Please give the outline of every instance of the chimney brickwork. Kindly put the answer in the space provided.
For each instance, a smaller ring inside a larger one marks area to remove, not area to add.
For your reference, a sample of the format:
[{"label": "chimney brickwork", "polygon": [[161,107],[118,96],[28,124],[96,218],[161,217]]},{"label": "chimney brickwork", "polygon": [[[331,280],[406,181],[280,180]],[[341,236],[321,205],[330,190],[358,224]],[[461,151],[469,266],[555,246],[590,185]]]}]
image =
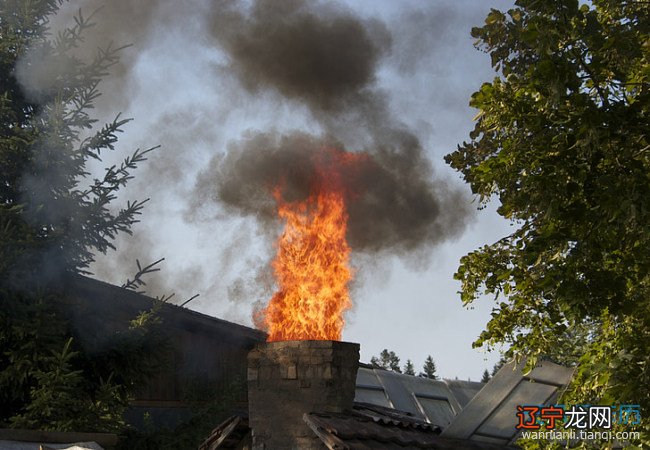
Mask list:
[{"label": "chimney brickwork", "polygon": [[359,357],[359,344],[334,341],[281,341],[258,344],[248,355],[249,424],[252,431],[253,450],[302,450],[321,449],[325,447],[303,420],[303,414],[313,412],[339,412],[352,408],[354,396]]}]

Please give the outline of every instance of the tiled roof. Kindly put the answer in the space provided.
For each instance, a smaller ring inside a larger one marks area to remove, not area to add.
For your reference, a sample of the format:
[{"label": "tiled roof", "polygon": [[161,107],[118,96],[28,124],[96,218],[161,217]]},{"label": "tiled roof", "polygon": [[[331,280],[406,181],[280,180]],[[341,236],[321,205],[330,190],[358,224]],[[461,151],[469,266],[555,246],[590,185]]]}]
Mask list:
[{"label": "tiled roof", "polygon": [[558,389],[570,381],[573,369],[560,366],[549,361],[540,361],[530,373],[523,374],[525,360],[517,364],[513,361],[503,366],[487,384],[460,380],[435,380],[406,375],[361,364],[358,371],[356,386],[356,401],[401,411],[411,416],[443,428],[442,436],[446,438],[488,442],[503,445],[514,443],[518,439],[516,407],[522,404],[550,404],[557,397]]},{"label": "tiled roof", "polygon": [[402,450],[408,448],[412,449],[471,450],[493,450],[511,448],[482,442],[444,438],[439,437],[440,428],[413,417],[370,405],[355,404],[354,410],[342,413],[309,413],[304,415],[304,420],[328,448],[356,450],[375,449],[385,450],[394,449]]},{"label": "tiled roof", "polygon": [[366,403],[355,402],[353,407],[355,414],[385,425],[391,425],[431,431],[440,434],[441,428],[410,413]]},{"label": "tiled roof", "polygon": [[[340,413],[307,413],[302,417],[327,448],[341,450],[369,450],[373,449],[384,450],[424,449],[453,450],[499,450],[516,448],[483,442],[440,437],[441,429],[407,413],[368,404],[355,403],[353,410]],[[236,449],[244,441],[250,438],[248,423],[246,417],[234,416],[218,426],[199,448],[199,450]]]},{"label": "tiled roof", "polygon": [[[376,449],[383,450],[398,449],[481,450],[516,449],[512,444],[516,439],[516,405],[528,402],[545,404],[552,400],[560,387],[570,380],[572,370],[543,360],[530,374],[522,375],[523,362],[518,365],[512,363],[505,365],[489,383],[485,384],[455,380],[429,380],[375,369],[362,365],[359,369],[356,385],[356,399],[353,409],[341,413],[309,412],[303,415],[304,421],[328,448],[355,450]],[[227,423],[221,425],[215,435],[226,436],[230,433]],[[202,447],[202,450],[211,450],[217,447]],[[225,446],[225,441],[219,448],[234,448]]]}]

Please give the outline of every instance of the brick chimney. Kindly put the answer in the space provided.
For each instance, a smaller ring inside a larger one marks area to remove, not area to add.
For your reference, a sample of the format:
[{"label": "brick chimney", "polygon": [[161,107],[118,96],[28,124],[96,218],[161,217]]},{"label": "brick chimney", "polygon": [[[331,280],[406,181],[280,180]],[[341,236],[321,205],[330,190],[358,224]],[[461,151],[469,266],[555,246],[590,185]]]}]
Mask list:
[{"label": "brick chimney", "polygon": [[255,450],[323,449],[324,445],[303,420],[303,414],[313,412],[339,412],[352,408],[359,357],[359,344],[331,341],[284,341],[258,344],[248,355],[248,378],[249,424],[252,431],[252,443]]}]

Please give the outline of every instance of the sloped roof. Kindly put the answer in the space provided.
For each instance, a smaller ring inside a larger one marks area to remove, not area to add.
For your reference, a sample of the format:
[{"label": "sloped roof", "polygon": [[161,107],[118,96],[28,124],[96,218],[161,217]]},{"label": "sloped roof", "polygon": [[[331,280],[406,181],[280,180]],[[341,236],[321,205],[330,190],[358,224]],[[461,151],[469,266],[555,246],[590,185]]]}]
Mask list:
[{"label": "sloped roof", "polygon": [[118,442],[118,436],[114,434],[110,433],[69,432],[17,429],[6,429],[0,428],[0,450],[39,450],[54,449],[77,450],[101,450],[105,447],[114,447]]},{"label": "sloped roof", "polygon": [[440,428],[408,415],[367,404],[355,404],[352,411],[341,413],[308,413],[303,416],[304,420],[325,445],[331,449],[362,450],[378,449],[383,450],[423,449],[460,450],[494,450],[508,448],[503,446],[480,442],[467,441],[440,437]]},{"label": "sloped roof", "polygon": [[103,448],[94,442],[83,442],[72,444],[54,444],[48,443],[44,444],[40,442],[24,442],[0,440],[0,450],[103,450]]},{"label": "sloped roof", "polygon": [[525,361],[521,361],[517,364],[513,361],[503,366],[484,387],[466,406],[443,431],[442,436],[505,444],[514,442],[518,436],[516,410],[517,405],[544,405],[551,404],[558,395],[558,390],[569,383],[573,374],[573,369],[561,366],[548,361],[540,361],[530,373],[524,374]]},{"label": "sloped roof", "polygon": [[397,373],[361,364],[357,373],[355,401],[368,403],[407,412],[420,419],[444,428],[452,422],[454,418],[483,387],[484,383],[458,380],[436,380]]},{"label": "sloped roof", "polygon": [[521,361],[517,364],[511,362],[503,366],[495,376],[487,383],[456,380],[434,380],[397,373],[361,364],[357,376],[355,401],[368,403],[409,413],[413,417],[437,425],[443,429],[442,436],[452,438],[495,443],[503,445],[515,443],[519,431],[515,427],[517,423],[516,406],[526,404],[542,405],[551,403],[557,395],[559,388],[568,384],[574,370],[543,360],[528,375],[522,373],[526,361]]},{"label": "sloped roof", "polygon": [[[487,384],[457,380],[434,380],[410,376],[374,368],[362,364],[358,370],[355,402],[353,410],[340,413],[310,412],[302,416],[306,423],[329,449],[367,450],[399,450],[404,448],[478,450],[513,449],[517,433],[516,405],[521,404],[547,404],[557,395],[558,389],[570,381],[573,370],[544,360],[529,374],[522,374],[524,362],[506,364]],[[231,418],[216,429],[200,449],[233,448],[228,442],[240,442],[249,431],[242,420]],[[237,436],[233,441],[228,435]]]},{"label": "sloped roof", "polygon": [[199,446],[199,450],[228,449],[235,449],[240,448],[240,443],[245,439],[250,432],[248,422],[248,418],[242,415],[236,415],[230,417],[213,430],[206,440]]},{"label": "sloped roof", "polygon": [[[109,335],[121,326],[128,326],[130,320],[134,319],[138,313],[149,310],[156,304],[156,300],[145,295],[94,279],[79,275],[69,275],[58,288],[62,294],[63,301],[69,304],[68,312],[78,331],[89,342],[97,339],[104,334]],[[255,343],[266,340],[266,333],[255,329],[220,319],[169,303],[160,304],[159,314],[163,318],[166,328],[170,327],[195,333],[208,334],[227,342],[240,343],[245,342],[248,347]]]},{"label": "sloped roof", "polygon": [[[352,410],[339,413],[329,413],[317,412],[304,414],[303,419],[327,448],[341,450],[369,450],[373,449],[384,450],[424,449],[453,450],[499,450],[516,448],[482,442],[440,437],[441,429],[409,414],[391,409],[368,404],[355,403]],[[200,446],[199,450],[230,449],[241,448],[241,443],[250,437],[247,418],[239,416],[234,416],[221,423]]]}]

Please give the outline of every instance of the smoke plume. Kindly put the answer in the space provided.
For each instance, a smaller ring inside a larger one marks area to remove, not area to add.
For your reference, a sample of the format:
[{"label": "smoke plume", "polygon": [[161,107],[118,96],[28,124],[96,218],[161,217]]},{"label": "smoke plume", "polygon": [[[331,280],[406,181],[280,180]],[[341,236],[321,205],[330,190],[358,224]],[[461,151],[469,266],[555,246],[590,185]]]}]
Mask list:
[{"label": "smoke plume", "polygon": [[376,67],[381,56],[385,54],[390,44],[390,36],[387,30],[381,23],[374,21],[363,21],[338,6],[298,0],[279,1],[255,1],[248,14],[244,14],[241,3],[234,1],[218,2],[212,30],[214,36],[230,57],[231,67],[245,87],[253,92],[266,88],[275,89],[285,97],[305,101],[312,109],[339,110],[346,108],[346,101],[369,85],[374,80]]},{"label": "smoke plume", "polygon": [[[280,229],[270,188],[281,179],[288,184],[286,194],[298,199],[305,195],[314,170],[314,155],[326,147],[368,154],[368,163],[345,179],[350,190],[359,193],[349,199],[349,240],[358,260],[376,261],[377,252],[400,255],[407,262],[419,262],[436,245],[463,232],[468,215],[467,201],[449,180],[434,171],[429,158],[458,141],[448,129],[462,129],[469,91],[450,70],[459,40],[464,39],[470,26],[483,20],[481,10],[464,24],[465,10],[448,1],[404,7],[401,15],[386,3],[371,7],[305,0],[192,0],[186,3],[169,0],[69,0],[51,22],[53,34],[74,23],[73,15],[93,16],[76,55],[88,62],[98,47],[131,45],[120,52],[120,60],[103,80],[93,114],[101,123],[112,120],[118,112],[135,119],[120,137],[116,153],[105,153],[105,162],[88,170],[101,177],[103,166],[117,163],[133,149],[162,145],[137,172],[116,203],[151,197],[132,237],[121,235],[115,243],[119,252],[100,256],[92,269],[100,278],[119,284],[132,275],[136,257],[143,263],[166,257],[164,270],[148,284],[153,294],[176,292],[180,299],[202,292],[193,306],[209,298],[208,310],[219,297],[232,299],[233,309],[250,306],[251,298],[267,299],[264,294],[253,294],[247,283],[254,266],[272,251],[269,237],[275,237]],[[17,75],[29,98],[39,100],[56,88],[57,74],[66,74],[73,61],[42,55],[35,48],[18,67]],[[380,17],[383,9],[392,9],[391,16]]]},{"label": "smoke plume", "polygon": [[264,225],[275,225],[276,216],[271,189],[282,182],[288,187],[289,200],[305,198],[316,171],[314,155],[324,148],[335,148],[366,152],[370,157],[360,170],[345,174],[346,187],[356,195],[348,199],[348,240],[354,250],[369,253],[386,251],[405,256],[416,250],[436,244],[463,231],[467,210],[460,206],[460,194],[435,180],[432,168],[416,135],[392,117],[385,94],[374,85],[382,56],[389,54],[391,37],[386,27],[375,21],[362,20],[343,8],[299,0],[280,2],[256,0],[246,14],[240,2],[223,2],[214,19],[213,35],[229,59],[229,69],[237,76],[243,87],[253,93],[263,89],[275,91],[288,100],[306,105],[322,130],[322,134],[259,132],[231,144],[226,153],[215,156],[198,178],[192,209],[194,213],[209,201],[219,202],[234,212],[254,216]]},{"label": "smoke plume", "polygon": [[[387,146],[368,149],[369,159],[354,167],[342,169],[349,215],[348,228],[348,240],[353,250],[371,253],[385,250],[404,255],[423,246],[436,244],[457,233],[462,227],[458,227],[458,194],[430,182],[432,175],[431,167],[423,157],[417,141],[412,135],[405,134],[398,147]],[[214,158],[207,169],[199,176],[196,186],[196,195],[192,208],[195,212],[209,201],[217,201],[227,206],[232,212],[251,215],[270,228],[277,226],[276,207],[271,192],[275,186],[283,184],[283,198],[288,201],[302,200],[310,194],[311,183],[317,176],[317,154],[326,148],[342,148],[341,144],[334,141],[301,133],[282,135],[275,133],[259,133],[245,140],[231,144],[227,153]]]}]

